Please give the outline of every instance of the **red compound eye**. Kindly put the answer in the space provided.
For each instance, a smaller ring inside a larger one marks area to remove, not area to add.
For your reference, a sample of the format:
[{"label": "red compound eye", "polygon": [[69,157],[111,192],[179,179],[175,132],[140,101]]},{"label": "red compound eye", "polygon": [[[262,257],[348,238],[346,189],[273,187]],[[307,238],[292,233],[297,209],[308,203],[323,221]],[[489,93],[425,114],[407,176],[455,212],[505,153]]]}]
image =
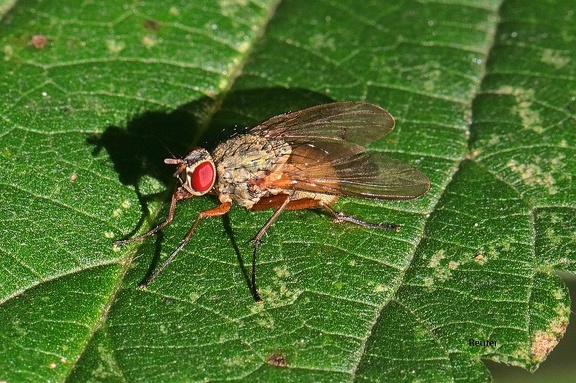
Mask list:
[{"label": "red compound eye", "polygon": [[209,161],[205,161],[197,165],[192,174],[191,179],[191,185],[193,189],[197,192],[203,193],[209,191],[213,185],[215,180],[215,172],[214,165]]}]

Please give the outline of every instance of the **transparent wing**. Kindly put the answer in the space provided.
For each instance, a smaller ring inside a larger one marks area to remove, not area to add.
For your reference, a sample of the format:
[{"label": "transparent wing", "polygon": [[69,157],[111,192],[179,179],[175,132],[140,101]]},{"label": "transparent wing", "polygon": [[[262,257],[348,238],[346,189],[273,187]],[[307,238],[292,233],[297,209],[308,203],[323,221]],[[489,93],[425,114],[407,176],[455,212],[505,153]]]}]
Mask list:
[{"label": "transparent wing", "polygon": [[250,130],[250,133],[269,138],[279,138],[295,147],[301,144],[315,144],[326,149],[335,148],[347,148],[348,152],[357,153],[363,152],[365,146],[383,137],[393,130],[395,122],[393,117],[387,111],[376,105],[363,102],[337,102],[315,106],[302,110],[274,117]]},{"label": "transparent wing", "polygon": [[358,196],[356,197],[394,200],[415,198],[424,194],[429,190],[430,183],[426,175],[414,167],[379,153],[365,153],[365,146],[389,133],[394,127],[394,119],[387,111],[375,105],[362,102],[338,102],[317,106],[272,118],[252,129],[250,133],[273,139],[278,139],[291,145],[292,152],[282,172],[282,176],[270,183],[268,187],[307,191],[326,194]]},{"label": "transparent wing", "polygon": [[[272,186],[288,189],[308,191],[325,194],[346,195],[364,198],[398,200],[416,198],[426,193],[430,187],[430,182],[426,175],[416,168],[380,153],[361,153],[341,156],[333,155],[327,156],[321,148],[302,145],[295,149],[286,166],[282,178]],[[326,161],[326,157],[331,159]]]}]

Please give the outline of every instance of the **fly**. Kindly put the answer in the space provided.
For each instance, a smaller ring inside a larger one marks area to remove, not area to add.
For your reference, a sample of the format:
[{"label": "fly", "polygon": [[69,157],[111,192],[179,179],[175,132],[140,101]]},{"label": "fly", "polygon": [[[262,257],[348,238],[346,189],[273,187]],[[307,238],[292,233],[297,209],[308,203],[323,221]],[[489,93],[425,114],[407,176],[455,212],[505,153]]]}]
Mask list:
[{"label": "fly", "polygon": [[257,302],[261,302],[256,283],[256,263],[258,248],[263,236],[284,210],[323,208],[337,222],[348,222],[368,228],[398,230],[398,225],[389,223],[379,224],[369,223],[334,210],[331,206],[342,196],[387,200],[407,200],[421,196],[429,190],[430,183],[426,175],[414,167],[379,153],[365,151],[366,146],[391,132],[395,124],[394,118],[385,110],[375,105],[363,102],[333,102],[274,117],[251,129],[245,134],[235,136],[219,144],[211,153],[203,148],[194,149],[183,159],[167,158],[164,163],[177,166],[174,176],[177,180],[166,221],[144,234],[128,239],[115,241],[116,246],[147,238],[172,223],[176,206],[179,201],[206,194],[217,194],[220,204],[216,207],[200,212],[193,224],[179,245],[155,272],[140,285],[144,287],[154,280],[158,275],[186,245],[202,219],[225,215],[235,203],[251,211],[276,209],[253,239],[252,271],[250,285],[251,293]]}]

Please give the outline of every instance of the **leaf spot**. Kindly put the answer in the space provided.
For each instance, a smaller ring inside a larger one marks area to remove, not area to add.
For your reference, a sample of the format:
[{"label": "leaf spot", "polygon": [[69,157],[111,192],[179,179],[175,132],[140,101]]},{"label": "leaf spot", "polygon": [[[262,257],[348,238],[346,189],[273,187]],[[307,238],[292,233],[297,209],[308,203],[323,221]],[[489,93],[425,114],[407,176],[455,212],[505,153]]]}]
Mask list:
[{"label": "leaf spot", "polygon": [[570,62],[570,58],[566,57],[562,55],[562,51],[551,49],[544,49],[541,57],[541,61],[546,64],[553,65],[557,70],[565,66]]},{"label": "leaf spot", "polygon": [[544,130],[540,116],[538,112],[532,109],[532,106],[535,100],[535,93],[533,89],[515,88],[508,86],[504,86],[497,91],[502,94],[511,95],[515,98],[516,106],[512,107],[512,112],[516,114],[520,117],[522,124],[525,129],[529,129],[540,134],[544,132]]},{"label": "leaf spot", "polygon": [[126,45],[124,42],[119,42],[113,39],[108,39],[110,40],[106,40],[106,47],[109,52],[113,54],[116,54],[120,52],[125,49]]}]

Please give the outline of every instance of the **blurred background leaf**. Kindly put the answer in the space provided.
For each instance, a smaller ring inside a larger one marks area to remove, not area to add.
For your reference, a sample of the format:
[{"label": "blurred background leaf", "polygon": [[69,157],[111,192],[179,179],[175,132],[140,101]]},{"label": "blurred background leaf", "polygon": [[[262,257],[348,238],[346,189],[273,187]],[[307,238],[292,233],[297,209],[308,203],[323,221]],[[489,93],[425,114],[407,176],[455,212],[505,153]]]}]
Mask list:
[{"label": "blurred background leaf", "polygon": [[[2,267],[0,274],[0,380],[9,382],[64,381],[414,381],[490,381],[490,375],[481,358],[535,370],[564,335],[570,311],[569,291],[554,271],[575,272],[574,172],[575,117],[574,12],[571,1],[353,2],[255,1],[235,0],[147,3],[49,1],[2,2],[0,85],[6,100],[0,106],[1,129]],[[431,193],[413,202],[387,202],[341,199],[335,208],[370,222],[396,222],[403,227],[398,233],[333,224],[327,216],[311,211],[287,212],[270,230],[261,247],[258,272],[264,305],[254,304],[248,288],[251,239],[271,213],[251,213],[235,207],[227,217],[204,221],[186,249],[144,292],[136,287],[177,245],[198,212],[216,205],[209,196],[178,205],[175,222],[158,236],[120,249],[112,247],[112,240],[148,230],[165,216],[174,170],[161,162],[166,157],[181,156],[197,144],[210,147],[237,131],[280,113],[335,100],[365,100],[385,107],[398,119],[395,131],[370,147],[420,167],[432,181]],[[495,341],[491,346],[469,346],[470,339]]]}]

